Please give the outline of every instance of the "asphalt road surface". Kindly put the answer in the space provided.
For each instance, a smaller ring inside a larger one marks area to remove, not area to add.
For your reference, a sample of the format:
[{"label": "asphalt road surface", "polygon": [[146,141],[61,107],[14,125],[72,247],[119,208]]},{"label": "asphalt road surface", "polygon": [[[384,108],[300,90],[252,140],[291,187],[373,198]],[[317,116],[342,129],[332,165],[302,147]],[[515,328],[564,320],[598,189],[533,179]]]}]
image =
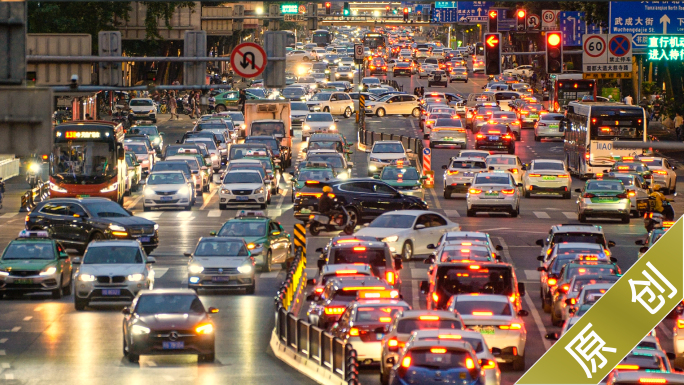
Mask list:
[{"label": "asphalt road surface", "polygon": [[[260,384],[314,384],[310,380],[274,357],[268,345],[274,323],[273,298],[285,274],[282,270],[258,274],[256,294],[252,295],[241,293],[201,293],[205,305],[221,309],[216,318],[216,363],[198,364],[194,356],[144,356],[139,365],[130,364],[123,357],[120,307],[75,312],[71,295],[57,301],[38,295],[0,301],[0,384],[141,384],[145,383]],[[538,247],[534,242],[547,234],[551,225],[563,223],[578,223],[575,208],[575,199],[542,198],[522,199],[520,217],[489,215],[466,218],[464,198],[443,200],[441,166],[458,151],[451,149],[434,149],[431,166],[436,172],[436,187],[425,195],[431,209],[443,213],[464,229],[488,232],[496,243],[504,247],[503,260],[514,264],[519,281],[526,283],[527,292],[523,304],[530,314],[525,321],[528,334],[526,360],[527,369],[552,345],[543,335],[561,330],[551,325],[550,317],[541,310],[537,266]],[[226,220],[235,216],[236,210],[219,210],[216,184],[190,211],[163,211],[143,212],[140,191],[125,199],[125,207],[160,224],[160,245],[152,254],[156,259],[156,288],[187,288],[187,263],[183,253],[192,251],[199,238],[220,227]],[[634,219],[630,224],[602,221],[607,238],[618,245],[611,250],[624,272],[636,261],[638,248],[633,242],[646,234],[642,222]],[[534,142],[532,130],[523,130],[522,141],[516,142],[516,154],[525,162],[540,158],[563,159],[562,142]],[[401,274],[404,298],[416,309],[425,308],[425,300],[419,289],[420,281],[426,278],[426,265],[419,259],[405,264]],[[368,129],[406,135],[419,135],[417,120],[407,117],[367,117]],[[4,247],[23,228],[24,216],[6,206],[0,213],[0,246]],[[274,198],[267,210],[267,215],[278,219],[290,233],[296,221],[293,217],[289,190],[285,188],[281,195]],[[182,121],[159,122],[160,130],[166,133],[166,143],[173,143],[193,126],[186,115]],[[469,83],[450,83],[448,90],[466,94],[479,91],[486,82],[485,74],[472,75]],[[324,245],[333,233],[308,238],[308,266],[315,267],[318,255],[312,251]],[[672,351],[672,321],[666,321],[656,331],[666,350]],[[341,118],[337,127],[351,141],[356,142],[355,120]],[[366,176],[366,154],[355,149],[353,176]],[[380,383],[377,366],[361,369],[361,381],[364,385]],[[428,90],[427,79],[397,78],[409,94],[415,87],[423,86]],[[503,384],[513,384],[522,374],[503,366]],[[684,212],[684,205],[677,201],[675,211]],[[581,186],[582,181],[574,180],[573,189]],[[296,139],[298,155],[301,141]],[[310,277],[317,269],[309,269]],[[281,186],[288,186],[284,177]]]}]

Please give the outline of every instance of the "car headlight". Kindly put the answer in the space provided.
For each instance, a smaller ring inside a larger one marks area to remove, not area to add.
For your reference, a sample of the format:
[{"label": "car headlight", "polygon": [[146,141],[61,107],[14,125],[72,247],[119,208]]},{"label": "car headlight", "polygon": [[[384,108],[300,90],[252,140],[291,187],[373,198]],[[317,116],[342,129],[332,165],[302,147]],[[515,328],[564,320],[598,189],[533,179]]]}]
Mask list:
[{"label": "car headlight", "polygon": [[92,282],[96,280],[96,278],[94,275],[88,274],[80,274],[79,276],[79,280],[85,282]]},{"label": "car headlight", "polygon": [[132,274],[127,276],[127,280],[130,281],[141,281],[145,279],[145,277],[143,274],[137,273],[136,274]]},{"label": "car headlight", "polygon": [[40,168],[40,164],[36,163],[32,163],[31,165],[30,163],[29,169],[30,171],[35,173],[40,172],[41,166]]},{"label": "car headlight", "polygon": [[178,194],[185,195],[190,193],[190,190],[188,186],[186,185],[185,185],[178,190]]},{"label": "car headlight", "polygon": [[263,193],[264,190],[263,187],[261,187],[259,188],[254,190],[254,194],[259,194]]},{"label": "car headlight", "polygon": [[302,129],[305,130],[310,130],[310,126],[305,124],[305,125],[302,126]]},{"label": "car headlight", "polygon": [[332,130],[336,130],[336,128],[337,130],[336,125],[332,124],[334,125],[331,125],[329,129]]},{"label": "car headlight", "polygon": [[349,176],[348,176],[347,172],[342,172],[337,175],[338,180],[339,179],[348,179]]},{"label": "car headlight", "polygon": [[197,274],[201,273],[204,269],[204,266],[194,264],[189,266],[188,271],[192,274]]},{"label": "car headlight", "polygon": [[257,249],[262,247],[262,244],[256,243],[249,243],[247,246],[248,249],[251,250]]},{"label": "car headlight", "polygon": [[382,238],[382,242],[386,242],[390,243],[395,242],[398,240],[398,236],[394,235],[395,236],[390,236],[383,239]]},{"label": "car headlight", "polygon": [[158,137],[154,139],[153,142],[153,143],[158,144],[161,142],[161,138]]},{"label": "car headlight", "polygon": [[55,266],[50,266],[48,267],[39,273],[40,276],[48,276],[53,274],[56,273],[57,270]]},{"label": "car headlight", "polygon": [[67,193],[67,190],[64,188],[58,186],[58,185],[51,182],[50,182],[49,186],[52,191],[63,193]]},{"label": "car headlight", "polygon": [[238,267],[238,271],[243,274],[247,274],[252,272],[253,268],[251,265],[244,265]]},{"label": "car headlight", "polygon": [[156,193],[152,188],[146,187],[145,187],[143,191],[144,196],[149,197],[155,195]]},{"label": "car headlight", "polygon": [[223,188],[221,190],[222,195],[223,194],[225,194],[230,195],[231,190]]},{"label": "car headlight", "polygon": [[154,229],[155,231],[159,229],[159,225],[155,223],[154,225]]},{"label": "car headlight", "polygon": [[244,129],[242,130],[246,129],[246,124],[242,124],[241,127],[241,129]]},{"label": "car headlight", "polygon": [[212,324],[208,323],[204,324],[202,324],[196,327],[195,331],[199,334],[209,334],[213,333],[214,329]]},{"label": "car headlight", "polygon": [[153,109],[152,109],[148,112],[151,114],[155,113],[156,111]]},{"label": "car headlight", "polygon": [[118,182],[116,182],[100,190],[101,193],[106,193],[116,191],[118,188]]},{"label": "car headlight", "polygon": [[133,325],[131,328],[131,333],[135,335],[138,335],[149,334],[151,330],[150,329],[150,328],[139,325]]},{"label": "car headlight", "polygon": [[335,77],[340,77],[340,73],[335,73]]},{"label": "car headlight", "polygon": [[122,226],[114,224],[110,224],[109,227],[110,230],[115,231],[126,231],[126,228]]},{"label": "car headlight", "polygon": [[0,277],[4,277],[9,275],[9,272],[8,272],[4,270],[0,270]]}]

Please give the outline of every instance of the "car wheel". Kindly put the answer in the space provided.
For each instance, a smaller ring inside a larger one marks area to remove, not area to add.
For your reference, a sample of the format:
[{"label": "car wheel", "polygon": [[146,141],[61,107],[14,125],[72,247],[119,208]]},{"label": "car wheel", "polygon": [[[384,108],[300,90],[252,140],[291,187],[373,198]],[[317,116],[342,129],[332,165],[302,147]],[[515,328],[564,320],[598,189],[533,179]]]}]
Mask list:
[{"label": "car wheel", "polygon": [[255,282],[254,282],[249,286],[248,286],[246,290],[246,294],[251,295],[253,295],[255,292]]},{"label": "car wheel", "polygon": [[510,147],[509,146],[508,153],[511,154],[515,154],[515,147],[514,145]]},{"label": "car wheel", "polygon": [[359,214],[355,209],[351,208],[352,209],[348,209],[349,219],[349,226],[353,229],[357,228],[356,227],[359,223]]},{"label": "car wheel", "polygon": [[[212,354],[199,355],[198,357],[198,361],[208,363],[213,363],[215,360],[215,353],[210,353]],[[306,57],[304,61],[308,61]]]},{"label": "car wheel", "polygon": [[585,223],[587,219],[586,215],[583,214],[579,214],[578,217],[578,221],[581,223]]},{"label": "car wheel", "polygon": [[412,111],[412,116],[417,118],[418,117],[420,116],[420,109],[418,108],[414,108]]},{"label": "car wheel", "polygon": [[561,326],[563,322],[561,317],[558,317],[557,318],[555,309],[552,308],[551,315],[551,321],[553,326]]},{"label": "car wheel", "polygon": [[346,118],[350,118],[352,114],[352,111],[350,107],[347,107],[344,112],[344,117]]},{"label": "car wheel", "polygon": [[526,190],[524,192],[524,197],[526,198],[530,198],[531,196],[531,195],[530,191]]},{"label": "car wheel", "polygon": [[79,298],[77,295],[74,295],[74,302],[75,310],[80,311],[86,310],[85,309],[88,304],[88,300]]},{"label": "car wheel", "polygon": [[402,258],[407,261],[411,260],[411,259],[413,255],[413,246],[411,242],[410,241],[406,241],[403,246],[402,249]]},{"label": "car wheel", "polygon": [[104,239],[104,235],[102,233],[98,232],[95,232],[91,235],[90,242],[95,241],[103,240]]},{"label": "car wheel", "polygon": [[189,206],[184,207],[184,211],[190,211],[192,210],[192,206],[189,205]]},{"label": "car wheel", "polygon": [[271,272],[272,270],[272,251],[269,249],[265,258],[265,261],[263,266],[262,267],[262,272]]},{"label": "car wheel", "polygon": [[564,193],[563,196],[564,199],[571,199],[572,195],[571,197],[571,192],[566,192],[568,193]]},{"label": "car wheel", "polygon": [[476,215],[476,211],[474,210],[467,209],[466,215],[468,216],[466,217],[475,217]]},{"label": "car wheel", "polygon": [[464,83],[468,83],[468,82],[467,78],[464,82]]},{"label": "car wheel", "polygon": [[510,213],[510,216],[514,218],[519,216],[520,210],[519,205],[514,211],[513,209]]},{"label": "car wheel", "polygon": [[445,190],[444,189],[443,194],[444,199],[451,199],[451,192],[447,190]]},{"label": "car wheel", "polygon": [[629,224],[631,219],[631,218],[630,214],[625,214],[625,216],[623,216],[622,221],[623,224]]},{"label": "car wheel", "polygon": [[535,134],[534,139],[536,142],[540,142],[541,140],[542,139],[538,136],[536,135]]},{"label": "car wheel", "polygon": [[[72,292],[72,286],[71,288],[72,283],[70,279],[69,282],[69,284],[65,286],[63,286],[62,293],[63,291],[63,295],[70,295]],[[62,279],[61,283],[65,282],[64,281],[63,276]]]},{"label": "car wheel", "polygon": [[525,368],[525,357],[524,355],[522,356],[516,356],[513,360],[512,367],[514,371],[523,371]]},{"label": "car wheel", "polygon": [[130,363],[136,364],[140,362],[139,361],[140,356],[136,354],[131,354],[130,352],[127,356],[128,359]]},{"label": "car wheel", "polygon": [[377,112],[376,110],[376,115],[379,117],[384,117],[386,113],[384,109],[382,108],[378,108]]}]

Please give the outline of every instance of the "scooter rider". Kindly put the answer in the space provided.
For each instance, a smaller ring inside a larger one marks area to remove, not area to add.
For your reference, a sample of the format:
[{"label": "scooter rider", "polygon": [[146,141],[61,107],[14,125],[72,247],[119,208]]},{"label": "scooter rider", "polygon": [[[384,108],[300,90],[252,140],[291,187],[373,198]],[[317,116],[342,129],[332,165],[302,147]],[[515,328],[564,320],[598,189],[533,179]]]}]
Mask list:
[{"label": "scooter rider", "polygon": [[329,194],[332,193],[332,188],[326,185],[323,189],[323,193],[319,200],[318,205],[318,211],[320,214],[328,216],[332,219],[333,210],[335,206],[335,203],[333,199]]},{"label": "scooter rider", "polygon": [[673,201],[667,198],[660,192],[661,186],[658,184],[653,184],[653,192],[648,197],[654,199],[654,211],[659,213],[663,215],[668,220],[674,220],[674,213],[672,207],[668,205],[663,205],[663,202],[669,202]]}]

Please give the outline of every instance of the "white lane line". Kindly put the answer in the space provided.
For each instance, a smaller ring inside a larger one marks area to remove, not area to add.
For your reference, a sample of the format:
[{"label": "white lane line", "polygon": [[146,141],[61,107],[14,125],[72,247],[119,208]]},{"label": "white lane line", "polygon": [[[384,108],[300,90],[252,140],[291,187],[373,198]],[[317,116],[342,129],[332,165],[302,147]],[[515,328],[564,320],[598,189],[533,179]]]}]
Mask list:
[{"label": "white lane line", "polygon": [[667,340],[671,340],[673,337],[672,331],[667,328],[663,323],[659,323],[658,327],[662,333],[667,339]]},{"label": "white lane line", "polygon": [[427,273],[428,269],[424,268],[412,268],[411,271],[411,278],[417,280],[426,280],[427,278]]},{"label": "white lane line", "polygon": [[419,289],[420,285],[419,281],[411,280],[410,283],[411,287],[412,299],[412,308],[415,310],[421,310],[420,298],[420,294],[421,294]]},{"label": "white lane line", "polygon": [[[545,337],[547,333],[547,330],[541,319],[541,318],[533,302],[530,297],[528,292],[527,295],[523,296],[532,316],[534,321],[538,328],[543,343],[546,350],[550,349],[552,345]],[[507,262],[513,264],[513,262],[508,251],[508,247],[503,237],[497,237],[500,244],[503,248],[502,253],[503,259]]]},{"label": "white lane line", "polygon": [[204,210],[206,206],[210,203],[212,199],[219,189],[219,187],[214,188],[216,189],[211,190],[208,198],[205,198],[203,204],[200,208],[200,210]]},{"label": "white lane line", "polygon": [[434,188],[429,188],[431,194],[433,198],[435,203],[436,209],[441,209],[441,205],[438,198]]},{"label": "white lane line", "polygon": [[21,330],[21,326],[17,326],[13,328],[12,327],[11,332],[19,332],[17,331]]},{"label": "white lane line", "polygon": [[151,367],[155,367],[157,366],[156,362],[152,360],[148,360],[147,363],[147,365]]},{"label": "white lane line", "polygon": [[575,219],[577,218],[577,214],[574,212],[563,212],[566,218],[571,219]]},{"label": "white lane line", "polygon": [[212,209],[211,211],[210,209],[207,215],[209,217],[220,217],[221,215],[221,210],[219,209]]},{"label": "white lane line", "polygon": [[261,278],[277,278],[278,274],[279,276],[280,271],[271,271],[273,272],[262,273],[258,276]]},{"label": "white lane line", "polygon": [[533,212],[536,217],[540,219],[548,219],[551,217],[545,212],[535,211]]},{"label": "white lane line", "polygon": [[24,316],[23,321],[29,321],[34,317],[32,316],[26,316],[28,317],[25,317]]},{"label": "white lane line", "polygon": [[268,210],[267,211],[267,216],[273,219],[274,218],[280,217],[282,213],[282,210],[280,209],[270,209]]},{"label": "white lane line", "polygon": [[133,202],[129,201],[130,202],[126,205],[126,209],[128,209],[130,210],[133,206],[134,208],[143,197],[143,194],[142,194],[132,201]]},{"label": "white lane line", "polygon": [[0,344],[3,344],[7,342],[8,340],[8,338],[3,338],[1,339],[0,340]]},{"label": "white lane line", "polygon": [[444,211],[446,216],[450,218],[460,217],[459,211],[450,209],[445,209]]},{"label": "white lane line", "polygon": [[179,219],[191,219],[193,215],[192,211],[181,211],[180,213],[179,211],[176,217]]},{"label": "white lane line", "polygon": [[42,306],[39,306],[35,308],[34,311],[41,311],[42,310]]},{"label": "white lane line", "polygon": [[289,191],[289,189],[284,189],[282,193],[283,194],[280,194],[276,207],[276,209],[280,210],[283,204],[287,191]]},{"label": "white lane line", "polygon": [[153,212],[149,212],[135,213],[136,216],[151,220],[158,219],[159,219],[164,212],[160,211],[151,211]]},{"label": "white lane line", "polygon": [[158,279],[165,275],[168,272],[169,268],[153,268],[154,276],[155,279]]},{"label": "white lane line", "polygon": [[1,216],[1,218],[12,218],[18,215],[20,213],[6,213]]}]

